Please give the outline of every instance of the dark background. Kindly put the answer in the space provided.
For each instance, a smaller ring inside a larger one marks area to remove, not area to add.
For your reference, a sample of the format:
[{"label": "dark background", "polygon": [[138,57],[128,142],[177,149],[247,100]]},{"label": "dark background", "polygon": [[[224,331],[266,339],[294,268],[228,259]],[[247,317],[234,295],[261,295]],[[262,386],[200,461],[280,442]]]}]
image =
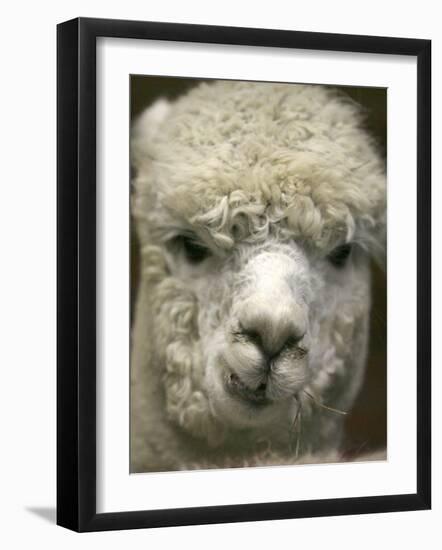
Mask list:
[{"label": "dark background", "polygon": [[[347,417],[345,448],[349,458],[360,453],[386,447],[387,410],[386,401],[387,377],[386,352],[387,340],[386,313],[386,274],[373,263],[372,268],[372,306],[370,328],[370,344],[365,383],[354,407]],[[199,79],[132,75],[131,80],[131,120],[159,97],[175,98],[203,81]],[[339,88],[364,107],[366,116],[365,125],[376,139],[382,155],[386,158],[387,89],[379,88],[339,86]],[[131,303],[134,303],[139,277],[139,262],[138,245],[133,222],[131,225]]]}]

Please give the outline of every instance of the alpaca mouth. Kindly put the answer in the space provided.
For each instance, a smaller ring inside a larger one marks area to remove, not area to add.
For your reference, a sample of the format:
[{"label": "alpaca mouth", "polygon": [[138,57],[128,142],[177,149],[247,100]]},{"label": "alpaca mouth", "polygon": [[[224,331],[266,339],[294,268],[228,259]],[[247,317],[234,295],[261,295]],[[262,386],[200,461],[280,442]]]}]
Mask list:
[{"label": "alpaca mouth", "polygon": [[234,397],[239,398],[255,406],[261,407],[269,404],[270,402],[266,394],[267,387],[265,383],[260,384],[256,389],[250,388],[243,383],[236,374],[230,373],[227,377],[225,386],[228,393]]}]

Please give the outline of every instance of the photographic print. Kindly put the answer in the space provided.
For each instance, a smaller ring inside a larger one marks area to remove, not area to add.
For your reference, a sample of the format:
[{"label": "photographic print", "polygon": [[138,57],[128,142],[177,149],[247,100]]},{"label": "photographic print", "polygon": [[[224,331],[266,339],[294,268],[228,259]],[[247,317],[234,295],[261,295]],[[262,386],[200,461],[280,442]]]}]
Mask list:
[{"label": "photographic print", "polygon": [[57,26],[57,524],[80,532],[420,510],[431,508],[431,44],[430,40],[152,22],[78,18]]},{"label": "photographic print", "polygon": [[130,473],[385,460],[387,456],[386,269],[386,120],[387,90],[382,88],[182,78],[130,75],[131,141],[131,230]]}]

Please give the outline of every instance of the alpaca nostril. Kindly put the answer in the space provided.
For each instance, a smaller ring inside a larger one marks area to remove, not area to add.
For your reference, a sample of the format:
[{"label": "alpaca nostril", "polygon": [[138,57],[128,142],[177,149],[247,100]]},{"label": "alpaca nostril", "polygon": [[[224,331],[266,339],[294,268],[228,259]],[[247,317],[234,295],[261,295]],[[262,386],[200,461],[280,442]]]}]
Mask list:
[{"label": "alpaca nostril", "polygon": [[240,324],[239,332],[237,334],[243,337],[248,341],[256,345],[257,347],[262,348],[263,344],[261,336],[259,332],[255,330],[251,329],[246,329],[243,327],[241,323]]},{"label": "alpaca nostril", "polygon": [[297,307],[288,307],[285,305],[270,307],[257,306],[256,304],[249,304],[248,307],[244,307],[241,312],[238,320],[239,324],[239,333],[244,339],[258,347],[267,359],[269,366],[274,358],[281,354],[284,350],[295,348],[305,335],[306,331],[306,326],[305,317],[302,311]]}]

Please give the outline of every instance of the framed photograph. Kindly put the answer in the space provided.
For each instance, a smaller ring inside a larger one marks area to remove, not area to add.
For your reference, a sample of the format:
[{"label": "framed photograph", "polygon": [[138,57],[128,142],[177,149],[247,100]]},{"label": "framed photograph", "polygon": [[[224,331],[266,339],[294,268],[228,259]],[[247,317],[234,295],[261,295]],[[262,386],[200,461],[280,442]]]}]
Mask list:
[{"label": "framed photograph", "polygon": [[58,153],[57,524],[78,531],[91,531],[429,509],[431,505],[430,211],[431,45],[429,40],[79,18],[58,25]]}]

